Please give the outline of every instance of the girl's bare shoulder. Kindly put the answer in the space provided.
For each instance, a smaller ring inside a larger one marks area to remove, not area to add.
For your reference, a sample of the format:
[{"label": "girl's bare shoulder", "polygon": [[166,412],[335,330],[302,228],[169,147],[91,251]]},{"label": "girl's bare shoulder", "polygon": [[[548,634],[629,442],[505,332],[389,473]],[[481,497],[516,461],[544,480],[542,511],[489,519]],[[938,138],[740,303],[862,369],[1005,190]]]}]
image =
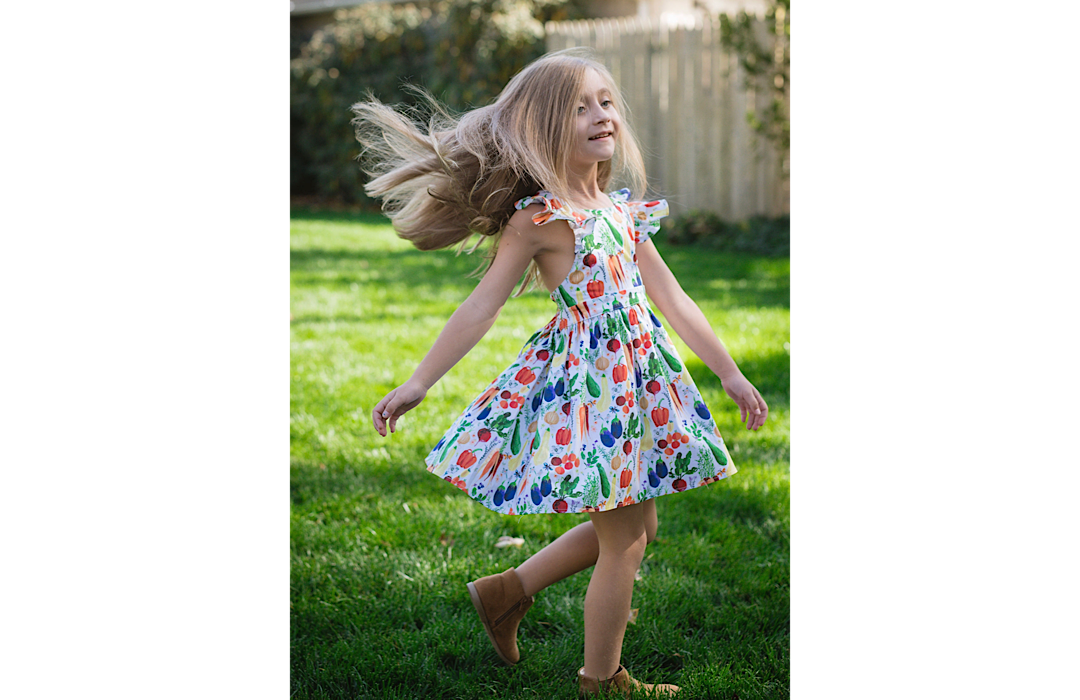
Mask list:
[{"label": "girl's bare shoulder", "polygon": [[508,221],[508,228],[512,228],[523,233],[527,231],[537,230],[542,226],[534,221],[534,216],[545,210],[544,205],[538,202],[533,202],[526,206],[515,211]]},{"label": "girl's bare shoulder", "polygon": [[549,248],[553,237],[562,238],[564,233],[572,236],[571,228],[565,220],[557,219],[548,219],[541,223],[537,223],[533,218],[545,210],[544,204],[532,203],[514,213],[508,221],[504,234],[516,234],[531,242],[535,243],[539,248]]}]

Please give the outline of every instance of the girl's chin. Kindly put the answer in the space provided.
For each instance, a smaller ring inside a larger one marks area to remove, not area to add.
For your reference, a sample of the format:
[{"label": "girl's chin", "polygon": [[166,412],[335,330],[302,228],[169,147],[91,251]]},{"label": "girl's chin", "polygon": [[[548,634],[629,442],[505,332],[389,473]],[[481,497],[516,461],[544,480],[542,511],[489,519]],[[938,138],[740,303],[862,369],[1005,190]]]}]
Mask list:
[{"label": "girl's chin", "polygon": [[614,152],[615,148],[615,143],[613,139],[605,139],[598,142],[594,141],[590,141],[586,152],[593,156],[599,156],[603,160],[610,159]]}]

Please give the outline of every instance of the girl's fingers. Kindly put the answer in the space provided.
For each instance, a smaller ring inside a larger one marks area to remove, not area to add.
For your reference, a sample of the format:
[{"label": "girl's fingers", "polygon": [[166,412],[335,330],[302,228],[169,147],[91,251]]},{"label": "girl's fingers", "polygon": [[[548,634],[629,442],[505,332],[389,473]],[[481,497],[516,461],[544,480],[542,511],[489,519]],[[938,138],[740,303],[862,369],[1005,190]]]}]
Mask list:
[{"label": "girl's fingers", "polygon": [[376,404],[372,412],[374,426],[381,435],[385,437],[386,433],[386,418],[393,413],[389,408],[396,390],[388,394]]},{"label": "girl's fingers", "polygon": [[383,413],[384,418],[389,420],[389,430],[392,434],[395,432],[396,424],[399,413],[400,403],[395,399],[387,404]]},{"label": "girl's fingers", "polygon": [[397,419],[420,403],[424,397],[423,392],[419,396],[408,388],[397,387],[376,404],[372,412],[373,422],[380,434],[385,437],[388,431],[392,433],[396,432]]},{"label": "girl's fingers", "polygon": [[763,426],[768,414],[768,408],[766,403],[756,388],[753,391],[756,404],[757,404],[757,412],[755,415],[755,421],[754,430],[756,430]]},{"label": "girl's fingers", "polygon": [[391,433],[396,432],[397,419],[413,408],[420,402],[418,400],[406,401],[396,396],[395,399],[388,404],[384,410],[384,414],[389,421],[389,429]]}]

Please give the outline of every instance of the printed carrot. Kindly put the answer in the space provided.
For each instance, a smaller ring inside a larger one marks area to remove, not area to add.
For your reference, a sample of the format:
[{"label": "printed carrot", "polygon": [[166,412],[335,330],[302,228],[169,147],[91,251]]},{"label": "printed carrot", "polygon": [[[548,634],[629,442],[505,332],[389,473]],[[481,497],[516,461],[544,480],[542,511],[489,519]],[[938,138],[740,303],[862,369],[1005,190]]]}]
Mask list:
[{"label": "printed carrot", "polygon": [[669,386],[670,394],[673,406],[682,418],[686,416],[686,410],[682,402],[674,383],[670,383]]}]

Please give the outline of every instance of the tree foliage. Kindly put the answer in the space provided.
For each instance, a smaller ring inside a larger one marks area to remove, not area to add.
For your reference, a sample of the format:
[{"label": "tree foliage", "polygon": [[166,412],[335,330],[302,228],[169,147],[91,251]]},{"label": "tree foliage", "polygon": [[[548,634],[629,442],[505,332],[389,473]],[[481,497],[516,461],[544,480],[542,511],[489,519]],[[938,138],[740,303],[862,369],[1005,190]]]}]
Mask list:
[{"label": "tree foliage", "polygon": [[[748,109],[747,120],[754,131],[771,142],[785,160],[790,144],[790,123],[788,111],[788,100],[790,76],[790,0],[771,0],[763,22],[741,10],[736,16],[720,15],[722,46],[735,53],[744,72],[744,88],[759,90],[764,86],[772,93],[768,107],[760,113],[752,106]],[[771,40],[765,44],[763,33]]]},{"label": "tree foliage", "polygon": [[692,210],[677,217],[669,224],[665,224],[658,235],[660,240],[673,245],[696,245],[706,248],[774,257],[788,257],[790,253],[790,220],[788,216],[770,217],[756,215],[741,221],[724,221],[716,213],[705,210]]},{"label": "tree foliage", "polygon": [[544,52],[543,22],[581,18],[580,0],[437,0],[415,3],[370,3],[337,12],[333,23],[315,32],[308,40],[294,33],[291,67],[291,192],[347,202],[370,202],[362,190],[362,175],[355,160],[360,150],[351,125],[350,106],[370,92],[386,103],[416,104],[417,98],[403,88],[410,83],[425,87],[453,111],[488,104],[515,73]]}]

